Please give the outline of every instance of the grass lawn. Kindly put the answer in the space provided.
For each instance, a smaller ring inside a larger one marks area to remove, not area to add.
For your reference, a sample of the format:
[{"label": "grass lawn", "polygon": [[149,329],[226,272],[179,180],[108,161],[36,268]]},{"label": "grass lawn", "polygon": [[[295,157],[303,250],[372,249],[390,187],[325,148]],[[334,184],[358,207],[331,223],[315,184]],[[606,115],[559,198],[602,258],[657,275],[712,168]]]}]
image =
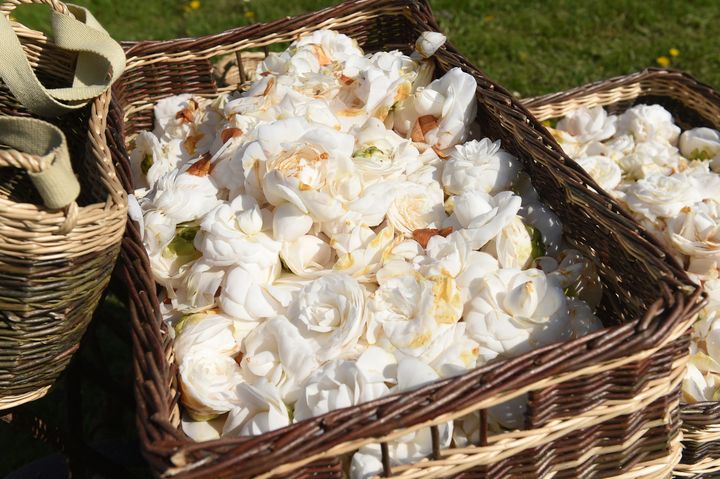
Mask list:
[{"label": "grass lawn", "polygon": [[[681,2],[670,0],[567,0],[541,1],[515,0],[431,0],[434,11],[447,35],[469,58],[492,78],[523,97],[563,90],[576,85],[658,65],[658,57],[670,59],[670,66],[688,71],[702,81],[720,88],[720,3],[715,0],[700,0]],[[323,0],[74,0],[76,4],[86,5],[117,39],[165,39],[214,33],[236,26],[275,19],[328,6],[338,2]],[[17,15],[23,20],[43,23],[46,13],[31,6],[28,11]],[[674,57],[668,52],[675,48],[679,54]]]}]

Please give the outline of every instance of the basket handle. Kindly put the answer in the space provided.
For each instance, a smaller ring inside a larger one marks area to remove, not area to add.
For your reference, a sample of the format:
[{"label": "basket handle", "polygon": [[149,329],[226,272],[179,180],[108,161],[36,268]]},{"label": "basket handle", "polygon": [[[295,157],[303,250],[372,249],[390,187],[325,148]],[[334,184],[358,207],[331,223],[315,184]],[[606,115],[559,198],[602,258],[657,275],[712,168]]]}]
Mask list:
[{"label": "basket handle", "polygon": [[[91,100],[105,92],[119,77],[125,69],[125,56],[121,46],[113,40],[87,9],[55,0],[4,0],[0,7],[0,56],[0,76],[17,100],[31,112],[39,116],[48,117],[55,117],[80,109]],[[8,18],[17,5],[31,3],[50,5],[52,9],[52,26],[54,42],[59,48],[77,53],[77,58],[73,86],[66,88],[45,88],[37,78],[22,48],[20,41]]]},{"label": "basket handle", "polygon": [[[0,144],[5,145],[8,149],[0,149],[0,167],[13,167],[25,169],[48,209],[72,208],[80,190],[80,186],[73,172],[65,136],[59,128],[39,119],[23,117],[0,116]],[[65,225],[67,232],[74,225],[68,224],[69,216]]]}]

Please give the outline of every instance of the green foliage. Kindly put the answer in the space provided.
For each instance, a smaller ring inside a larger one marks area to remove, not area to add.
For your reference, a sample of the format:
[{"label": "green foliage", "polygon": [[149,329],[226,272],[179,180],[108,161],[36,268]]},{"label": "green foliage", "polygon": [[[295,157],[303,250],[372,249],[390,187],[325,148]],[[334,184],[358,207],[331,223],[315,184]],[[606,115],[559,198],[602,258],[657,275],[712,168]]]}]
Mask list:
[{"label": "green foliage", "polygon": [[[696,0],[691,2],[628,0],[590,0],[579,2],[575,0],[534,1],[520,0],[430,0],[442,27],[453,43],[492,78],[512,91],[524,96],[543,94],[657,65],[657,58],[669,59],[671,67],[686,70],[704,82],[720,86],[720,14],[720,2],[713,0]],[[329,0],[195,0],[74,0],[79,4],[87,6],[117,39],[166,39],[215,33],[234,27],[291,16],[325,7],[337,3]],[[47,26],[46,14],[41,7],[24,8],[16,16],[29,24]],[[677,56],[672,55],[670,48],[678,49]]]}]

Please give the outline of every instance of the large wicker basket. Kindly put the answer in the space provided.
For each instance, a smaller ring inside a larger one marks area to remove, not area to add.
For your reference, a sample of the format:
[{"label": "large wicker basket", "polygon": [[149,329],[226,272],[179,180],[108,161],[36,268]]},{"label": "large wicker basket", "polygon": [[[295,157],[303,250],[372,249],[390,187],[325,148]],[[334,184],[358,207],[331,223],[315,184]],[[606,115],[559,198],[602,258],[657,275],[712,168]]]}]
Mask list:
[{"label": "large wicker basket", "polygon": [[[618,114],[637,103],[661,104],[671,112],[675,120],[683,129],[704,126],[720,129],[720,94],[707,85],[702,84],[685,73],[659,69],[649,69],[641,72],[598,82],[563,92],[525,100],[526,107],[540,120],[559,118],[580,107],[602,106]],[[681,406],[681,417],[683,424],[683,458],[676,471],[679,475],[690,476],[714,473],[720,473],[720,403],[710,402]]]},{"label": "large wicker basket", "polygon": [[[0,171],[0,409],[9,408],[43,396],[72,357],[108,282],[119,252],[127,215],[127,196],[115,172],[105,138],[110,95],[109,91],[82,109],[54,121],[66,136],[74,171],[80,182],[80,196],[64,210],[50,210],[44,206],[27,173],[41,171],[47,166],[36,158],[6,149],[0,150],[2,161]],[[74,55],[59,49],[42,34],[13,23],[13,27],[37,76],[47,86],[63,86],[72,83],[75,66]],[[12,116],[30,116],[0,81],[0,114]],[[46,3],[66,14],[66,7],[58,1],[14,0],[0,3],[0,15],[9,15],[15,5],[22,3]]]},{"label": "large wicker basket", "polygon": [[[384,446],[384,475],[395,477],[668,477],[679,458],[679,387],[687,355],[686,329],[701,300],[700,292],[689,282],[681,268],[608,197],[589,188],[597,186],[561,152],[545,129],[504,90],[471,65],[450,45],[444,46],[435,57],[441,72],[457,65],[477,78],[478,122],[487,136],[501,139],[504,147],[521,158],[545,202],[561,216],[569,240],[597,262],[606,290],[600,311],[607,328],[578,340],[537,350],[512,360],[493,363],[455,378],[442,380],[412,392],[337,411],[257,437],[224,439],[194,444],[180,429],[179,389],[172,341],[161,319],[157,291],[136,225],[129,225],[122,253],[133,325],[139,431],[145,455],[156,474],[166,477],[201,478],[237,477],[318,478],[344,478],[343,456],[367,443],[384,443],[411,431],[429,427],[437,439],[437,425],[470,413],[478,414],[482,428],[479,443],[463,449],[441,449],[436,439],[434,457],[409,466],[392,468]],[[354,0],[314,13],[195,39],[127,44],[128,69],[114,91],[122,110],[127,144],[139,131],[153,127],[153,102],[181,91],[212,96],[227,88],[214,80],[212,59],[257,50],[269,45],[289,42],[304,32],[331,27],[353,36],[367,51],[398,48],[408,51],[420,32],[438,28],[426,1]],[[527,392],[529,407],[524,430],[497,435],[488,435],[486,408]],[[119,157],[127,153],[113,149]]]}]

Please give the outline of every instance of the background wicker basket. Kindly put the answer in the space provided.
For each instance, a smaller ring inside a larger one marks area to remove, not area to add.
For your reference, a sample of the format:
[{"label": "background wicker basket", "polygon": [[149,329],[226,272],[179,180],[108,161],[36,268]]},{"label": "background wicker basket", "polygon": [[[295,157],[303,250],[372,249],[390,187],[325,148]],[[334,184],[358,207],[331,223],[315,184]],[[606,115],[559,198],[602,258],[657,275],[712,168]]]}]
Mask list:
[{"label": "background wicker basket", "polygon": [[[45,208],[25,169],[8,165],[24,166],[33,172],[45,168],[44,162],[15,153],[15,162],[7,159],[14,154],[3,148],[3,166],[0,170],[0,410],[44,396],[75,351],[108,282],[118,254],[127,216],[126,194],[116,175],[105,139],[106,124],[110,95],[109,91],[79,111],[54,121],[66,136],[74,170],[81,184],[80,196],[69,207],[59,211]],[[44,35],[13,22],[13,26],[39,79],[47,86],[64,86],[72,83],[75,55],[57,48]],[[30,116],[11,94],[6,86],[0,82],[0,114],[15,116]],[[54,0],[39,1],[15,0],[0,3],[0,15],[9,15],[17,3],[46,3],[60,12],[68,12],[63,4]]]},{"label": "background wicker basket", "polygon": [[[599,82],[562,92],[525,100],[526,107],[540,120],[559,118],[580,107],[602,106],[613,113],[619,113],[636,104],[660,104],[671,112],[676,122],[684,129],[702,126],[720,129],[720,93],[681,72],[658,69],[649,69],[644,71]],[[691,477],[720,472],[720,402],[708,402],[681,406],[681,414],[683,433],[683,453],[682,462],[675,471],[678,475]]]},{"label": "background wicker basket", "polygon": [[[382,447],[385,476],[412,477],[668,477],[679,458],[679,387],[687,355],[687,327],[703,299],[681,268],[563,153],[546,130],[502,88],[490,81],[448,43],[435,56],[440,72],[457,65],[477,78],[478,121],[485,135],[502,140],[504,147],[520,158],[544,201],[558,213],[564,223],[568,240],[596,261],[606,290],[600,313],[607,328],[578,340],[536,350],[516,359],[493,363],[456,378],[442,380],[412,392],[337,411],[253,438],[229,438],[194,444],[179,428],[180,414],[177,372],[172,343],[159,311],[159,296],[136,224],[130,222],[123,246],[122,261],[133,326],[139,432],[145,455],[157,475],[187,478],[252,477],[304,478],[308,477],[343,478],[343,456],[368,443],[383,443],[413,430],[429,427],[437,438],[437,424],[471,413],[480,416],[480,443],[463,449],[441,450],[436,439],[434,458],[409,466],[391,468],[386,447]],[[170,95],[189,92],[210,96],[237,88],[216,83],[212,59],[289,42],[302,33],[322,28],[334,28],[352,36],[368,51],[397,48],[408,51],[421,31],[438,29],[426,2],[407,0],[354,0],[314,13],[199,38],[159,42],[126,43],[128,70],[113,90],[121,109],[111,112],[124,120],[124,136],[128,146],[139,131],[153,128],[153,103]],[[524,431],[489,436],[485,409],[527,392],[529,404]],[[117,138],[112,153],[125,162],[124,179],[130,178],[126,152]]]}]

